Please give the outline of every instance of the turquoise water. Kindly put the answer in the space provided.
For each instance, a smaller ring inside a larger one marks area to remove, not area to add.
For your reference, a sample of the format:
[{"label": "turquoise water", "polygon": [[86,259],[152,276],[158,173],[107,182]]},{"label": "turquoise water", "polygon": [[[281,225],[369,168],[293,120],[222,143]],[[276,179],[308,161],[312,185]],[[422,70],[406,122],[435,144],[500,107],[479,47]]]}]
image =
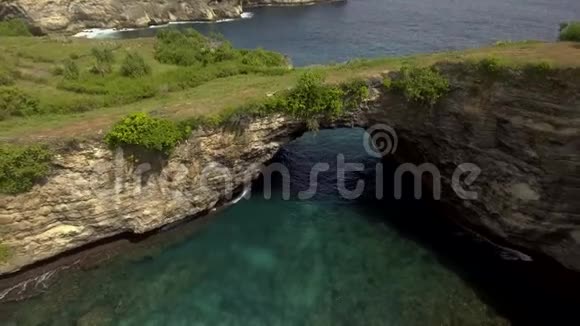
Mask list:
[{"label": "turquoise water", "polygon": [[[311,200],[283,200],[279,191],[269,201],[262,197],[259,182],[255,185],[252,197],[222,211],[193,229],[189,223],[152,237],[97,267],[61,272],[58,281],[42,295],[26,301],[0,305],[1,325],[307,325],[504,325],[511,321],[527,325],[549,323],[575,315],[577,303],[544,290],[539,284],[548,280],[543,275],[530,277],[534,265],[501,259],[501,254],[486,244],[475,241],[443,221],[427,203],[413,200],[394,201],[389,198],[378,202],[368,195],[356,201],[343,200],[336,193],[336,175],[332,170],[320,176],[318,196]],[[360,178],[367,181],[374,179],[372,168],[377,162],[363,151],[361,130],[335,130],[306,135],[280,152],[276,159],[290,168],[293,194],[307,188],[310,168],[315,162],[327,162],[333,165],[337,153],[344,153],[348,162],[365,163],[367,170],[349,175],[347,185]]]}]

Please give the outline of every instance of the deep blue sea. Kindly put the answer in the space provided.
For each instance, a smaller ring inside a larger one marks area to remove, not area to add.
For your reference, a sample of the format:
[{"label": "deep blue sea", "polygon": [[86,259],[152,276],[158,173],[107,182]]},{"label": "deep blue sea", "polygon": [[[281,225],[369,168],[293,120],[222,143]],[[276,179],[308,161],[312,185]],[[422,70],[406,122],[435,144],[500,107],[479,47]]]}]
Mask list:
[{"label": "deep blue sea", "polygon": [[[253,48],[260,47],[281,52],[289,56],[296,66],[341,62],[355,58],[388,56],[459,49],[490,44],[499,40],[557,40],[559,23],[580,18],[580,1],[576,0],[350,0],[313,6],[277,8],[273,7],[248,9],[252,14],[252,18],[220,23],[204,23],[172,25],[181,28],[194,28],[204,33],[213,32],[221,33],[238,47]],[[158,29],[144,29],[108,35],[114,37],[130,37],[153,36]]]},{"label": "deep blue sea", "polygon": [[[327,130],[307,134],[288,145],[276,155],[275,162],[286,164],[291,173],[291,198],[285,201],[277,187],[271,199],[265,199],[259,181],[254,185],[251,199],[244,199],[216,214],[194,232],[186,225],[158,234],[94,267],[61,271],[57,282],[41,295],[25,301],[0,305],[0,325],[239,325],[243,326],[364,325],[580,325],[578,287],[543,263],[518,261],[509,253],[490,245],[455,226],[434,202],[407,197],[394,201],[391,190],[386,189],[383,201],[372,196],[377,160],[364,151],[362,130]],[[210,24],[179,24],[180,28],[193,27],[205,32],[218,31],[239,47],[261,47],[286,53],[298,65],[338,62],[360,57],[372,57],[458,49],[488,44],[498,40],[555,39],[560,21],[580,18],[580,0],[352,0],[348,2],[303,7],[251,9],[253,17],[235,21]],[[358,180],[366,180],[370,188],[357,200],[346,200],[337,194],[336,154],[344,154],[347,161],[364,164],[364,170],[346,175],[346,184],[352,188]],[[330,170],[319,175],[317,196],[308,200],[300,200],[296,193],[309,187],[311,166],[319,162],[329,162]],[[106,35],[110,37],[152,36],[158,29],[145,29]],[[395,167],[386,162],[385,179],[392,173]]]}]

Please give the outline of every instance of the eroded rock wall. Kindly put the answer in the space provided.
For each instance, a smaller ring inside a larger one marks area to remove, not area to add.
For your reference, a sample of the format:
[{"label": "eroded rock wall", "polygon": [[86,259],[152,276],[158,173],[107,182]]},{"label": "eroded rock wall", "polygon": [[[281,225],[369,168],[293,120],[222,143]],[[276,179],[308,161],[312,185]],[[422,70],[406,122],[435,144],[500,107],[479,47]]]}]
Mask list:
[{"label": "eroded rock wall", "polygon": [[[512,245],[529,253],[544,253],[572,270],[580,271],[580,73],[577,69],[559,72],[537,79],[518,72],[499,81],[472,76],[459,67],[443,68],[452,85],[452,92],[437,105],[430,107],[410,105],[400,96],[383,92],[380,80],[374,81],[373,99],[343,125],[372,126],[378,124],[388,125],[396,130],[400,142],[395,157],[404,162],[433,163],[440,172],[443,185],[441,202],[454,210],[458,222],[505,245]],[[238,135],[228,132],[196,134],[178,148],[164,167],[136,165],[97,143],[85,143],[78,149],[56,158],[53,175],[44,184],[36,186],[31,192],[15,196],[0,196],[0,242],[10,247],[14,253],[7,263],[0,265],[0,274],[12,272],[30,264],[123,232],[144,233],[201,212],[206,212],[227,199],[226,195],[258,175],[261,164],[266,163],[280,147],[305,130],[305,125],[281,117],[273,117],[252,122]],[[481,175],[467,188],[478,193],[477,200],[463,200],[451,189],[451,179],[458,165],[471,162],[481,168]],[[223,182],[230,175],[231,185]]]},{"label": "eroded rock wall", "polygon": [[154,1],[140,0],[6,0],[0,3],[0,20],[17,17],[25,18],[33,25],[40,27],[46,32],[57,31],[77,31],[88,28],[110,28],[143,27],[153,24],[162,24],[173,21],[202,20],[215,20],[225,18],[235,18],[240,17],[242,10],[242,0],[160,0]]},{"label": "eroded rock wall", "polygon": [[31,192],[16,196],[0,196],[0,242],[11,248],[11,257],[7,263],[0,265],[0,274],[15,271],[22,267],[98,240],[125,232],[144,233],[201,212],[209,211],[221,201],[227,201],[235,189],[257,176],[262,164],[270,160],[280,147],[288,141],[290,134],[303,127],[282,118],[276,117],[253,122],[242,136],[227,132],[193,135],[189,141],[178,147],[170,160],[160,169],[155,159],[153,164],[134,164],[120,152],[115,153],[99,143],[85,143],[71,153],[61,155],[56,158],[54,172],[46,184],[37,186]]},{"label": "eroded rock wall", "polygon": [[[445,69],[452,82],[452,92],[438,105],[431,108],[408,105],[398,96],[386,95],[376,102],[366,119],[371,123],[381,122],[395,128],[401,142],[395,155],[405,162],[434,163],[440,171],[443,183],[442,202],[454,210],[461,223],[476,231],[507,244],[548,255],[570,269],[580,271],[580,69],[572,69],[535,77],[533,73],[517,72],[497,79],[470,73],[464,66],[449,66]],[[481,174],[468,189],[478,194],[477,200],[463,200],[450,187],[454,170],[462,163],[473,163],[481,169]]]}]

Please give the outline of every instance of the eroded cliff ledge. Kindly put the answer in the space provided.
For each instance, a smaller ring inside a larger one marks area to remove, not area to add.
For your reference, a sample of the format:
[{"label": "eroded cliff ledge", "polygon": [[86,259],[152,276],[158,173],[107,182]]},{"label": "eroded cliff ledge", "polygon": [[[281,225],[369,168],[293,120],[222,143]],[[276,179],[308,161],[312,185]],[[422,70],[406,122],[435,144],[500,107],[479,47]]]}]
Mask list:
[{"label": "eroded cliff ledge", "polygon": [[1,0],[0,4],[0,20],[15,18],[24,18],[32,25],[39,28],[45,32],[62,31],[78,31],[89,28],[127,28],[144,27],[178,21],[206,20],[210,21],[228,18],[239,18],[243,11],[243,5],[247,4],[252,7],[278,5],[299,5],[312,4],[322,1],[316,0],[253,0],[249,1],[239,0],[159,0],[155,1],[141,0]]},{"label": "eroded cliff ledge", "polygon": [[[397,131],[400,141],[396,155],[399,160],[416,163],[429,162],[438,166],[443,182],[442,203],[456,211],[459,222],[482,234],[529,252],[548,255],[570,269],[580,271],[580,115],[580,70],[555,71],[537,80],[522,73],[513,73],[509,78],[494,81],[465,74],[461,67],[450,66],[441,68],[452,82],[452,92],[432,108],[409,105],[402,97],[383,91],[379,80],[371,81],[373,97],[362,108],[340,125],[365,127],[385,123]],[[161,170],[155,163],[136,165],[98,143],[83,143],[76,149],[57,157],[52,177],[26,194],[0,197],[0,240],[12,249],[12,257],[0,267],[0,273],[10,273],[30,264],[108,237],[126,232],[143,233],[198,213],[210,210],[228,197],[232,192],[259,175],[262,164],[270,160],[280,147],[306,130],[306,125],[279,115],[250,122],[241,135],[228,132],[197,132],[179,147]],[[478,192],[478,200],[462,200],[450,189],[451,177],[457,166],[463,163],[477,164],[483,172],[469,188]]]}]

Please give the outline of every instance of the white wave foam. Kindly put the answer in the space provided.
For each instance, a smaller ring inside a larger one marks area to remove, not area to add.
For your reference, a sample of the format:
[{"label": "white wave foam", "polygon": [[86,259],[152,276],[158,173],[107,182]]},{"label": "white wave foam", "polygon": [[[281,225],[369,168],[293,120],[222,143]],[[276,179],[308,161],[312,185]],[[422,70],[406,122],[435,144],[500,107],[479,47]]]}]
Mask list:
[{"label": "white wave foam", "polygon": [[244,12],[241,14],[241,18],[244,19],[251,19],[254,15],[254,13],[252,12]]},{"label": "white wave foam", "polygon": [[87,29],[74,35],[73,37],[84,38],[92,39],[97,38],[109,36],[115,34],[119,32],[132,31],[136,29],[130,28],[118,29],[114,28],[108,29],[94,28],[92,29]]},{"label": "white wave foam", "polygon": [[[93,28],[84,30],[74,35],[74,37],[91,39],[98,38],[104,38],[115,34],[121,32],[137,30],[139,29],[129,28],[120,29],[114,28],[107,29],[99,28]],[[156,25],[152,25],[147,28],[155,29],[167,27],[172,25],[191,24],[202,24],[221,23],[234,21],[239,19],[233,18],[227,18],[214,21],[178,21],[170,22],[166,24]],[[255,14],[251,12],[243,12],[240,17],[243,19],[251,19]]]}]

